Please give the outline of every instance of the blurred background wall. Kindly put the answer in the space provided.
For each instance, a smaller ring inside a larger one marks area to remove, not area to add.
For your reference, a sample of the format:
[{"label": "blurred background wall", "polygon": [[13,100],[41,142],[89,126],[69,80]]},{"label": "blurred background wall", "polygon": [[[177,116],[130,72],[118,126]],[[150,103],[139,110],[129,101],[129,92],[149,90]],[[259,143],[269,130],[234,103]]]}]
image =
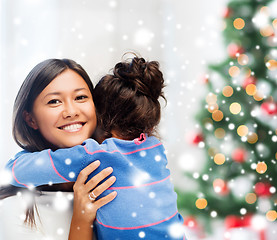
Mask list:
[{"label": "blurred background wall", "polygon": [[1,58],[0,67],[0,150],[1,154],[0,167],[9,159],[21,149],[13,142],[11,131],[12,108],[17,91],[30,70],[39,62],[48,58],[70,58],[78,62],[86,69],[94,83],[120,60],[123,54],[128,51],[135,51],[148,60],[158,60],[164,73],[167,86],[165,91],[168,102],[164,109],[160,126],[160,132],[167,151],[169,164],[174,184],[179,187],[192,189],[196,186],[183,176],[183,169],[195,171],[201,167],[205,157],[202,149],[197,147],[191,147],[191,134],[196,133],[199,127],[194,118],[200,107],[200,99],[207,94],[204,83],[206,68],[206,64],[219,62],[223,56],[223,46],[221,32],[223,28],[221,19],[227,0],[197,0],[193,1],[175,0],[127,0],[78,0],[0,0],[0,54]]}]

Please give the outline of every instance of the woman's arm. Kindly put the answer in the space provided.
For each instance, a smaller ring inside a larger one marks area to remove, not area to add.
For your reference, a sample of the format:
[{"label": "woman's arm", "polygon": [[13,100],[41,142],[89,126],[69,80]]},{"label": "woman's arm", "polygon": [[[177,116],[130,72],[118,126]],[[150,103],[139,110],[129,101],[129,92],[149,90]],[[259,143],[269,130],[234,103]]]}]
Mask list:
[{"label": "woman's arm", "polygon": [[74,192],[74,200],[73,215],[72,217],[69,235],[69,240],[93,240],[93,231],[92,226],[94,221],[96,217],[96,213],[99,208],[113,200],[116,196],[116,192],[112,192],[106,196],[101,198],[97,200],[90,200],[89,195],[92,191],[96,198],[103,192],[111,186],[116,180],[114,176],[110,177],[104,182],[98,186],[99,182],[109,176],[113,172],[112,168],[106,168],[96,175],[86,183],[88,177],[90,173],[94,171],[99,167],[100,163],[99,161],[95,161],[81,171],[75,183],[73,188]]}]

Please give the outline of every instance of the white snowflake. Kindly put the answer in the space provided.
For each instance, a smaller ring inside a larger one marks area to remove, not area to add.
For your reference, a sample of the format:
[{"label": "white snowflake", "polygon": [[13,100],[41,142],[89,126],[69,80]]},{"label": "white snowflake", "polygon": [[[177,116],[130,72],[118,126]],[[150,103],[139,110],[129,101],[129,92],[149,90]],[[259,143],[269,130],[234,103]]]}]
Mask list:
[{"label": "white snowflake", "polygon": [[138,234],[140,238],[145,238],[146,235],[144,231],[140,231],[142,232],[138,232],[140,233]]},{"label": "white snowflake", "polygon": [[173,238],[180,238],[184,235],[185,231],[185,229],[183,225],[184,224],[178,223],[174,223],[170,225],[168,231],[169,229],[169,235]]},{"label": "white snowflake", "polygon": [[66,165],[70,165],[72,161],[70,160],[72,159],[69,158],[65,159],[65,163]]},{"label": "white snowflake", "polygon": [[75,177],[75,173],[74,172],[70,172],[69,175],[70,178],[74,178]]}]

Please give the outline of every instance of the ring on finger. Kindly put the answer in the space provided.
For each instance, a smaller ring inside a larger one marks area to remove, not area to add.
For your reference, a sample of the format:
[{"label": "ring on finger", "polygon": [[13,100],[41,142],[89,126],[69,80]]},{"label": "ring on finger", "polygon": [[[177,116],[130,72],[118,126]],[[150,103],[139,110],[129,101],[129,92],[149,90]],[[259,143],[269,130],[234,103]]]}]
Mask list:
[{"label": "ring on finger", "polygon": [[92,192],[91,191],[88,195],[88,196],[91,201],[95,201],[96,199],[96,195]]}]

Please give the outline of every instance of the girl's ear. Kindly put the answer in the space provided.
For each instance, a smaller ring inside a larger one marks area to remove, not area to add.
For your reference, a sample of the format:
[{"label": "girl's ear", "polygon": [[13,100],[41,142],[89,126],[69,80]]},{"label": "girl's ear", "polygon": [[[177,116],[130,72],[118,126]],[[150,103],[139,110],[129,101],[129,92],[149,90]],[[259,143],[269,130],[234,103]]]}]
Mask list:
[{"label": "girl's ear", "polygon": [[25,121],[28,125],[30,127],[34,129],[35,130],[39,129],[38,128],[38,126],[35,119],[33,118],[32,114],[26,111],[23,112],[23,117]]}]

